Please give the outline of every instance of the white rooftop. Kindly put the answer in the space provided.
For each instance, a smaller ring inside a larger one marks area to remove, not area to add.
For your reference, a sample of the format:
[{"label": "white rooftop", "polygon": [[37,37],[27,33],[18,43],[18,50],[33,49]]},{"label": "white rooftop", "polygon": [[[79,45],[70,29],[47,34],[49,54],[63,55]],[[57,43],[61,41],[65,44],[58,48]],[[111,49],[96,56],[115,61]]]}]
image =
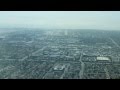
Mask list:
[{"label": "white rooftop", "polygon": [[99,56],[101,57],[97,57],[97,60],[111,60],[107,57],[105,57]]},{"label": "white rooftop", "polygon": [[65,67],[65,65],[59,65],[59,64],[55,66],[54,69],[55,70],[63,70]]}]

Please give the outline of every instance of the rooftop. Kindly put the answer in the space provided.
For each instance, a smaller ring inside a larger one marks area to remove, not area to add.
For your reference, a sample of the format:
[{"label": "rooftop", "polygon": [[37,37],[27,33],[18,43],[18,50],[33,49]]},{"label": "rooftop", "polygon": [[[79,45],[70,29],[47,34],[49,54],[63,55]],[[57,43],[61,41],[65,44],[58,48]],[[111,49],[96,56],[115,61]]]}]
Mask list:
[{"label": "rooftop", "polygon": [[110,59],[107,57],[99,56],[101,57],[97,57],[97,60],[105,60],[109,61]]}]

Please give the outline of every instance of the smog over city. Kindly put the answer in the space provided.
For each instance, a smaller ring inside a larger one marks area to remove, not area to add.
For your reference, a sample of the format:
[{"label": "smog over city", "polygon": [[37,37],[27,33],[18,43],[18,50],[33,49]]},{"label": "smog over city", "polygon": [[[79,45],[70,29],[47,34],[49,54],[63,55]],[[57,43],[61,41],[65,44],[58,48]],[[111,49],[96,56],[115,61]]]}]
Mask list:
[{"label": "smog over city", "polygon": [[0,11],[0,79],[120,79],[120,11]]}]

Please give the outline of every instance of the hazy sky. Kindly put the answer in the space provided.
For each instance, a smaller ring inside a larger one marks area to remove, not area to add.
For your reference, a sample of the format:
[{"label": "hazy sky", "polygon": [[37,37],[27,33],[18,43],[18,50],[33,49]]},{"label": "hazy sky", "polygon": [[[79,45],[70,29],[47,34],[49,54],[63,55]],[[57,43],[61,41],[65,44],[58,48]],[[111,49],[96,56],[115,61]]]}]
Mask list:
[{"label": "hazy sky", "polygon": [[120,11],[0,11],[0,27],[32,27],[49,28],[55,28],[62,29],[60,28],[71,29],[101,29],[116,30],[120,30]]}]

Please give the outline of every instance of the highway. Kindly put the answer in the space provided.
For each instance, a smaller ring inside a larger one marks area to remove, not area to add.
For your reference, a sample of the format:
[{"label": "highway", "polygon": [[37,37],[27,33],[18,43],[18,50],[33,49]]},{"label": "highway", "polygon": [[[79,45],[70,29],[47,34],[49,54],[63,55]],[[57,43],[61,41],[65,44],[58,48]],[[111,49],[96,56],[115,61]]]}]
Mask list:
[{"label": "highway", "polygon": [[110,41],[111,40],[119,49],[120,47],[113,39],[109,37]]},{"label": "highway", "polygon": [[82,61],[83,50],[82,50],[79,61],[81,62],[81,69],[79,75],[80,79],[82,79],[84,71],[84,67],[85,67],[84,63]]}]

